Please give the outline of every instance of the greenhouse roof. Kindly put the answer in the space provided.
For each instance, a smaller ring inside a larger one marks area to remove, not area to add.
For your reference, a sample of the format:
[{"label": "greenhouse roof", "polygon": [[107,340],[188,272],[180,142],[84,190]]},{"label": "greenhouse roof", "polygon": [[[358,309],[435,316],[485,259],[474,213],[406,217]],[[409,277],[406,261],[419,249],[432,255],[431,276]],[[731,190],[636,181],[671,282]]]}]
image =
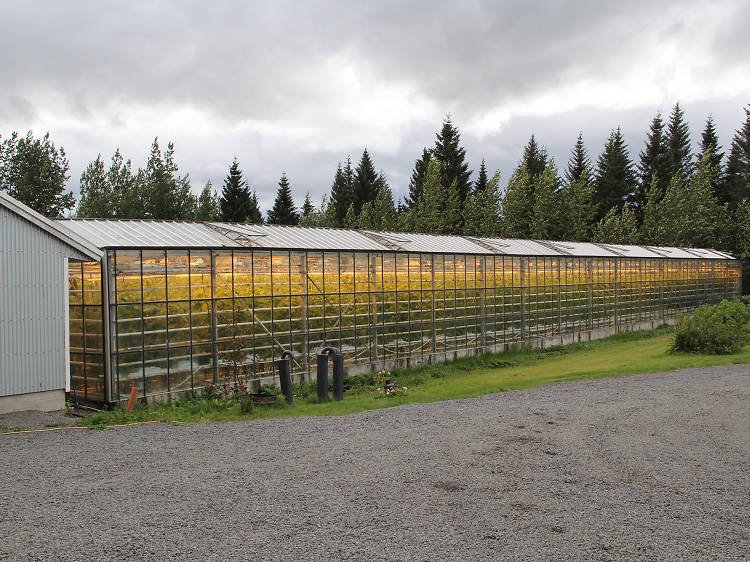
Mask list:
[{"label": "greenhouse roof", "polygon": [[71,231],[80,240],[100,249],[111,248],[249,248],[324,251],[398,251],[422,253],[546,256],[612,257],[707,259],[735,259],[730,255],[716,250],[575,242],[542,241],[498,238],[350,230],[330,228],[234,224],[236,223],[141,220],[66,219],[52,222]]}]

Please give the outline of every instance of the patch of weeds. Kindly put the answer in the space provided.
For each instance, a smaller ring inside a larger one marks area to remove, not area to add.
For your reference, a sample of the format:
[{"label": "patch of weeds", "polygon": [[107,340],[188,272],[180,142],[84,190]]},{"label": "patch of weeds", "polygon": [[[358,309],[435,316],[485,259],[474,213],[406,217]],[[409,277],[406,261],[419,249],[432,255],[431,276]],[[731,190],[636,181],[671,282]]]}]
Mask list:
[{"label": "patch of weeds", "polygon": [[12,425],[7,425],[5,426],[0,426],[0,433],[10,433],[20,431],[24,431],[25,429],[21,427]]}]

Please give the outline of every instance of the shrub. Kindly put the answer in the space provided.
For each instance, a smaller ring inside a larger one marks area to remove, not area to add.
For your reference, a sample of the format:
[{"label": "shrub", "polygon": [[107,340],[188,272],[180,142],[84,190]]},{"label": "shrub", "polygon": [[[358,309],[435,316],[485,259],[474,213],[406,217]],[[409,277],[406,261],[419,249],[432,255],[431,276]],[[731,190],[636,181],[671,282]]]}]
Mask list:
[{"label": "shrub", "polygon": [[742,302],[730,303],[724,299],[720,304],[713,306],[703,306],[695,310],[692,315],[683,317],[677,322],[672,351],[680,351],[713,354],[726,354],[737,353],[747,344],[750,337],[750,308]]}]

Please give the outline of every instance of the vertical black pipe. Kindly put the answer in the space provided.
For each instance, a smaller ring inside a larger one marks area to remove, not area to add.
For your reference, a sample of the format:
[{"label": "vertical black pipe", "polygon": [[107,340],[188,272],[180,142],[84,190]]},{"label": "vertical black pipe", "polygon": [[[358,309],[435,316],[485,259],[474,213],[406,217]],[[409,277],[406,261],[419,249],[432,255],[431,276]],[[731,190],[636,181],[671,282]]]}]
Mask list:
[{"label": "vertical black pipe", "polygon": [[319,353],[317,356],[317,393],[319,402],[328,402],[328,354],[324,353]]},{"label": "vertical black pipe", "polygon": [[288,405],[294,405],[290,372],[291,372],[291,353],[285,350],[282,354],[281,359],[277,361],[277,366],[279,374],[280,385],[282,393],[283,394]]},{"label": "vertical black pipe", "polygon": [[343,356],[339,353],[333,354],[333,368],[334,390],[334,396],[335,400],[339,401],[343,399],[343,394],[344,390],[343,383]]}]

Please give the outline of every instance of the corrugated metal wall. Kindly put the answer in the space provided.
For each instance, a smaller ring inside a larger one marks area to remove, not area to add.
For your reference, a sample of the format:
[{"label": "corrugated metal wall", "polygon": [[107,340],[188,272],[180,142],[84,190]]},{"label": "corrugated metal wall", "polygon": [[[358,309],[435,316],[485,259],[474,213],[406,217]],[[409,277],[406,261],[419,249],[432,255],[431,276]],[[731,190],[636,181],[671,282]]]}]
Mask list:
[{"label": "corrugated metal wall", "polygon": [[86,256],[4,207],[0,206],[0,396],[64,389],[66,377],[66,343],[67,325],[66,294],[68,289],[67,262],[69,258],[89,260]]}]

